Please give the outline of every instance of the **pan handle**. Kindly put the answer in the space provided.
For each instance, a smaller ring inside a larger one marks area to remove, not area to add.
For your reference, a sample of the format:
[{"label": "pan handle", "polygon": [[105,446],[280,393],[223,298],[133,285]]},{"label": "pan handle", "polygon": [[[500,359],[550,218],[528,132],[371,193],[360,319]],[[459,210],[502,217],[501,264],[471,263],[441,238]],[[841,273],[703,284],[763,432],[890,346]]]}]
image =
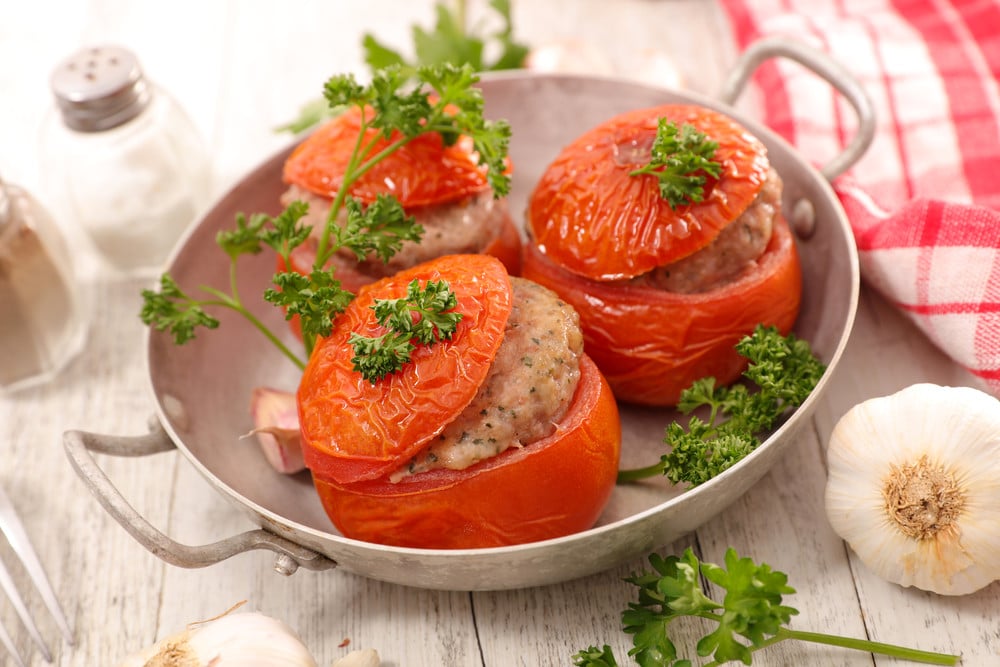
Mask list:
[{"label": "pan handle", "polygon": [[145,548],[166,562],[179,567],[194,568],[211,565],[238,554],[255,549],[269,549],[277,554],[274,567],[280,574],[291,575],[301,566],[313,570],[323,570],[335,567],[337,562],[263,529],[251,530],[214,543],[198,546],[190,546],[174,541],[154,527],[129,504],[95,461],[92,452],[121,456],[138,457],[169,451],[176,447],[157,421],[152,420],[150,434],[139,436],[118,436],[102,435],[75,430],[64,433],[64,448],[75,470],[107,512]]},{"label": "pan handle", "polygon": [[766,60],[776,57],[784,57],[799,63],[829,83],[845,97],[855,111],[858,121],[857,132],[842,152],[821,168],[822,175],[831,182],[858,161],[872,143],[875,132],[875,116],[872,102],[861,84],[844,68],[824,53],[805,44],[780,38],[764,38],[750,45],[739,58],[722,87],[719,98],[727,104],[733,104],[743,90],[752,73]]}]

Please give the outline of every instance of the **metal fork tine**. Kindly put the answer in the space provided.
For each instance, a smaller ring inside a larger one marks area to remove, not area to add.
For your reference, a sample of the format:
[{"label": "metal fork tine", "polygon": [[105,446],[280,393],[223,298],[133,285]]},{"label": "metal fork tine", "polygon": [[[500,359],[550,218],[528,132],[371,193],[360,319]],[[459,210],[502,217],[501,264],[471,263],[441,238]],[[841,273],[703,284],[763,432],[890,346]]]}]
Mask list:
[{"label": "metal fork tine", "polygon": [[21,561],[69,645],[74,643],[73,632],[61,607],[40,561],[31,544],[26,531],[5,491],[0,486],[0,532],[3,532],[15,552]]},{"label": "metal fork tine", "polygon": [[22,622],[28,630],[32,638],[43,654],[47,662],[51,662],[52,658],[50,650],[42,638],[36,626],[26,608],[24,601],[17,589],[6,565],[0,562],[0,585],[10,600]]},{"label": "metal fork tine", "polygon": [[23,659],[18,652],[9,634],[1,622],[0,624],[0,641],[6,648],[8,652],[15,660],[17,667],[27,667]]}]

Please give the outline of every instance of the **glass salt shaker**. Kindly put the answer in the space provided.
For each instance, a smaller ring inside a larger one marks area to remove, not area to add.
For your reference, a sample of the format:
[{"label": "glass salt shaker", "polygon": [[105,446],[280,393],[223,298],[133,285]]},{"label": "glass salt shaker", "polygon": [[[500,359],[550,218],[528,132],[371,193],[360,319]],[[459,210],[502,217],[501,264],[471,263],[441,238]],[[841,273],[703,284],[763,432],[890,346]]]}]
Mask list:
[{"label": "glass salt shaker", "polygon": [[53,199],[68,222],[83,229],[105,265],[125,275],[150,275],[159,271],[174,245],[206,205],[210,191],[207,152],[196,128],[174,99],[145,76],[134,53],[117,45],[84,48],[58,65],[49,79],[56,105],[42,129],[43,173]]},{"label": "glass salt shaker", "polygon": [[19,187],[0,180],[0,395],[50,380],[83,349],[86,336],[86,322],[76,288],[72,260],[63,237],[50,215],[31,194]]}]

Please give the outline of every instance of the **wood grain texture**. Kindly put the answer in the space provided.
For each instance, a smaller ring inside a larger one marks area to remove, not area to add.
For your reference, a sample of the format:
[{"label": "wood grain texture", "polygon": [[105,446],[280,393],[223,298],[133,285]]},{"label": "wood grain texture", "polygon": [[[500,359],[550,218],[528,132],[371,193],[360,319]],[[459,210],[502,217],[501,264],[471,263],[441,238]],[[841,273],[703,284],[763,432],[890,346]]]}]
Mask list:
[{"label": "wood grain texture", "polygon": [[[298,630],[323,667],[353,648],[376,647],[386,664],[398,667],[569,665],[572,653],[592,644],[611,644],[623,664],[631,640],[620,630],[620,614],[635,592],[622,578],[646,566],[643,559],[579,581],[518,591],[469,593],[428,591],[370,581],[338,570],[278,575],[269,552],[247,553],[204,569],[188,570],[167,565],[139,545],[99,507],[68,464],[60,440],[68,428],[123,435],[143,433],[154,406],[147,387],[139,295],[146,282],[97,276],[86,287],[92,324],[87,349],[54,383],[0,399],[0,480],[14,500],[77,631],[76,646],[67,646],[5,543],[0,548],[61,667],[115,666],[126,654],[245,599],[247,607],[279,617]],[[47,74],[60,59],[84,44],[117,42],[136,50],[149,76],[173,93],[201,130],[213,154],[213,191],[220,196],[247,171],[291,139],[272,130],[295,115],[300,104],[317,96],[327,76],[347,70],[364,76],[359,35],[368,30],[406,51],[411,23],[431,24],[433,2],[320,0],[133,3],[122,0],[41,0],[8,7],[0,24],[0,175],[40,195],[43,191],[37,139],[48,104]],[[857,324],[844,360],[806,435],[778,466],[727,512],[660,553],[679,553],[689,545],[706,559],[719,562],[728,546],[787,572],[797,593],[786,600],[801,611],[792,626],[960,653],[970,667],[1000,665],[1000,583],[958,599],[893,587],[870,574],[828,527],[823,507],[825,439],[838,418],[861,399],[892,392],[917,380],[966,385],[971,381],[878,296],[865,289]],[[637,70],[636,56],[652,48],[672,53],[689,89],[709,95],[717,89],[733,56],[717,6],[705,0],[513,0],[517,35],[535,45],[576,41],[595,49],[620,73]],[[253,527],[177,451],[140,458],[97,457],[102,467],[137,510],[168,535],[186,544],[205,544]],[[774,646],[754,660],[759,665],[859,666],[901,664],[866,654],[801,644]],[[0,617],[34,667],[45,665],[6,601],[0,598]],[[678,638],[693,644],[701,627],[681,623]]]}]

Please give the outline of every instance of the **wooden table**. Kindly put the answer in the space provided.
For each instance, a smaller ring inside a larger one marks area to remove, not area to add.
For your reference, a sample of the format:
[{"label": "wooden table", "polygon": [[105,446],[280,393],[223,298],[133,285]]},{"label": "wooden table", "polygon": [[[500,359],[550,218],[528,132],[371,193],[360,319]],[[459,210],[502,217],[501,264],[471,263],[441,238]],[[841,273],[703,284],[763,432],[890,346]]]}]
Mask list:
[{"label": "wooden table", "polygon": [[[204,569],[186,570],[167,565],[141,547],[99,507],[69,465],[60,443],[63,431],[74,428],[113,434],[141,434],[153,409],[146,381],[142,325],[137,316],[142,280],[95,279],[85,286],[92,301],[90,337],[84,353],[52,384],[0,399],[0,480],[14,500],[75,627],[76,646],[66,645],[5,544],[0,555],[11,566],[62,666],[114,665],[125,655],[193,621],[215,615],[240,600],[295,627],[323,666],[354,648],[375,647],[387,664],[406,667],[542,665],[570,664],[570,655],[591,644],[610,643],[623,663],[631,639],[620,631],[620,614],[635,590],[621,578],[645,565],[642,559],[585,580],[512,592],[435,592],[370,581],[340,571],[300,572],[287,578],[272,572],[272,555],[255,551]],[[317,96],[327,76],[346,70],[364,74],[359,35],[374,30],[383,40],[407,49],[411,23],[432,24],[432,2],[316,0],[141,3],[40,0],[6,7],[0,26],[0,174],[41,196],[37,144],[39,122],[50,101],[46,78],[54,64],[80,46],[115,41],[137,52],[149,76],[173,93],[211,144],[215,194],[221,194],[253,165],[289,141],[272,130],[295,115],[300,104]],[[920,381],[965,385],[971,380],[878,297],[865,289],[852,341],[814,420],[813,430],[755,489],[694,534],[662,550],[670,554],[694,544],[706,560],[719,562],[728,546],[787,572],[798,593],[785,600],[802,611],[792,626],[964,654],[969,666],[1000,665],[1000,583],[967,597],[949,598],[900,588],[872,576],[829,528],[823,511],[824,441],[836,420],[856,402]],[[601,52],[618,72],[633,68],[635,54],[652,47],[673,54],[689,88],[711,94],[733,56],[718,7],[703,0],[514,0],[517,36],[535,45],[577,38]],[[132,460],[102,457],[101,464],[133,505],[154,524],[179,541],[198,545],[246,530],[249,523],[211,488],[182,455],[175,452]],[[798,644],[777,646],[758,655],[760,665],[862,666],[900,664],[863,653]],[[44,663],[6,601],[0,601],[0,618],[36,666]]]}]

